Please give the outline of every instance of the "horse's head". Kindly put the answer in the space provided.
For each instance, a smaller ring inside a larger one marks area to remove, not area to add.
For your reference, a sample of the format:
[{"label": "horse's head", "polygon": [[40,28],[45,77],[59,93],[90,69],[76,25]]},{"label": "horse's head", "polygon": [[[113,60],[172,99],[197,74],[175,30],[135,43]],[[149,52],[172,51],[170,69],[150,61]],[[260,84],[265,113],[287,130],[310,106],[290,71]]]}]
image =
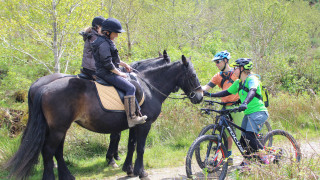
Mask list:
[{"label": "horse's head", "polygon": [[194,69],[193,65],[190,60],[190,58],[186,59],[186,58],[183,54],[182,56],[182,62],[184,67],[183,68],[184,73],[182,78],[179,82],[179,86],[184,92],[188,97],[192,103],[196,104],[201,102],[203,98],[203,95],[201,86],[196,73]]}]

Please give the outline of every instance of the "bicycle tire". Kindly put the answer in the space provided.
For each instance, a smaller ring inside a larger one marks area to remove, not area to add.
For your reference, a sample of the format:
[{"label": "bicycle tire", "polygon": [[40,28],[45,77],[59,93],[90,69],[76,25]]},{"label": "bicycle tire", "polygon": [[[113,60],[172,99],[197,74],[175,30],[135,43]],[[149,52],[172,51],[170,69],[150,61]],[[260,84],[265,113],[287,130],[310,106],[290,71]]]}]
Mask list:
[{"label": "bicycle tire", "polygon": [[[228,163],[226,162],[227,152],[225,146],[221,143],[219,150],[215,149],[216,145],[218,144],[218,140],[217,136],[211,135],[204,135],[199,137],[193,142],[188,151],[186,159],[186,169],[187,177],[190,178],[208,178],[208,177],[205,176],[210,176],[209,178],[216,177],[217,177],[222,180],[226,177],[227,172],[228,168]],[[206,162],[202,162],[202,167],[199,166],[199,162],[194,162],[198,160],[192,159],[194,153],[196,149],[200,149],[200,147],[203,151],[205,156],[207,156],[207,152],[209,151],[209,157],[207,157],[208,161]],[[205,143],[213,143],[209,150],[208,145]],[[216,174],[220,173],[220,175]],[[215,158],[212,157],[215,156]],[[198,176],[196,177],[193,176]]]},{"label": "bicycle tire", "polygon": [[[301,153],[300,147],[296,140],[294,139],[292,135],[287,132],[283,130],[274,130],[270,132],[264,137],[263,143],[264,147],[268,154],[269,154],[273,155],[275,159],[274,158],[273,163],[282,164],[286,162],[284,161],[287,161],[291,163],[293,159],[293,161],[300,162],[302,156]],[[267,145],[268,146],[264,145],[271,139],[272,139],[272,144],[271,146]]]}]

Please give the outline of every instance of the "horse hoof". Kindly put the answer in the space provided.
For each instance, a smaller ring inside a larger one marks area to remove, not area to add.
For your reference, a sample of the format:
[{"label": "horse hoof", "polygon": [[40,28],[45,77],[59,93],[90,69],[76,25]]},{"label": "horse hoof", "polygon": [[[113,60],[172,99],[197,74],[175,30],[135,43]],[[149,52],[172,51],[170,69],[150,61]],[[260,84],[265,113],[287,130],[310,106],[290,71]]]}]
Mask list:
[{"label": "horse hoof", "polygon": [[143,180],[151,180],[151,179],[147,177],[144,177],[139,179]]},{"label": "horse hoof", "polygon": [[122,159],[118,156],[115,156],[114,159],[118,161]]},{"label": "horse hoof", "polygon": [[119,168],[119,166],[115,163],[109,165],[113,166],[111,167],[114,168]]},{"label": "horse hoof", "polygon": [[148,173],[145,171],[143,171],[139,176],[140,179],[143,180],[150,180],[148,177]]},{"label": "horse hoof", "polygon": [[136,174],[135,176],[133,172],[131,173],[127,173],[127,176],[130,177],[136,177]]},{"label": "horse hoof", "polygon": [[118,168],[119,167],[116,163],[115,161],[110,161],[108,164],[108,166],[111,166],[113,168]]}]

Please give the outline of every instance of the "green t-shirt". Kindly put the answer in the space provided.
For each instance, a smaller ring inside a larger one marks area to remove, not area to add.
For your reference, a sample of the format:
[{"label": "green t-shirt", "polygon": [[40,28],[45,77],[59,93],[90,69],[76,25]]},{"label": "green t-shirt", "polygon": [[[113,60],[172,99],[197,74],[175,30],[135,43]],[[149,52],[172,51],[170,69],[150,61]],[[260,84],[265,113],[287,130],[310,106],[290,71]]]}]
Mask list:
[{"label": "green t-shirt", "polygon": [[[260,95],[261,95],[261,89],[259,80],[256,76],[252,75],[249,75],[244,82],[245,83],[240,82],[240,79],[236,80],[227,90],[229,93],[234,94],[238,93],[238,90],[241,102],[243,103],[246,98],[248,93],[243,89],[239,89],[240,83],[246,87],[250,90],[251,88],[255,88],[257,89],[256,93]],[[262,111],[267,111],[267,109],[264,104],[264,102],[256,97],[254,97],[249,103],[247,106],[248,107],[244,112],[247,116],[247,114],[251,114],[255,112]]]}]

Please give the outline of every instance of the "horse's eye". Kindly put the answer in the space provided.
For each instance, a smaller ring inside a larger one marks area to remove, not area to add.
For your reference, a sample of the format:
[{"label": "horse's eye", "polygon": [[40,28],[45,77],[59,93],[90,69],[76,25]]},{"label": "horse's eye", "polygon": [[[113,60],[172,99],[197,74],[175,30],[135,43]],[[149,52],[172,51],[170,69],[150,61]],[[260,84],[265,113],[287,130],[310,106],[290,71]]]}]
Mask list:
[{"label": "horse's eye", "polygon": [[197,74],[192,74],[192,78],[193,76],[195,79],[196,75]]}]

